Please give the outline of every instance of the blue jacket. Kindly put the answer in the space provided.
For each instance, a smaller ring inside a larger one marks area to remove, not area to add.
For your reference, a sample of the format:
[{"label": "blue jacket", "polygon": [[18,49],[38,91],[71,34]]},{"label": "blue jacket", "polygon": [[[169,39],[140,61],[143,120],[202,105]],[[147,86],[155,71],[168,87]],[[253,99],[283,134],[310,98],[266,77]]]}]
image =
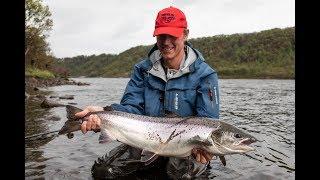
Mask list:
[{"label": "blue jacket", "polygon": [[135,65],[131,78],[127,85],[123,96],[121,100],[120,104],[112,104],[111,107],[116,110],[126,112],[151,116],[164,116],[166,111],[173,112],[183,117],[190,116],[196,116],[209,117],[217,119],[219,118],[219,98],[218,79],[216,71],[211,68],[205,61],[200,52],[195,49],[188,43],[187,46],[187,54],[181,64],[179,71],[172,74],[170,74],[170,69],[166,75],[161,64],[161,55],[156,45],[149,52],[148,57]]}]

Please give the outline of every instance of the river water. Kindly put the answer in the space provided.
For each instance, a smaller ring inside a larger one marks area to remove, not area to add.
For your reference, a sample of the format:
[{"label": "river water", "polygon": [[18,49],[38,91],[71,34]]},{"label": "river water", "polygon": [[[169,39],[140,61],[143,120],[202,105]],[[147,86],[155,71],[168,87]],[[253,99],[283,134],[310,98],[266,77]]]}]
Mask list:
[{"label": "river water", "polygon": [[[295,179],[295,80],[263,80],[231,79],[219,79],[221,106],[220,119],[245,130],[261,141],[252,146],[257,150],[243,155],[234,155],[226,156],[227,165],[223,166],[219,160],[211,161],[210,179]],[[91,168],[95,160],[103,156],[120,143],[116,142],[107,145],[98,143],[99,133],[89,132],[84,135],[80,132],[76,132],[73,139],[69,139],[65,136],[51,136],[37,141],[26,141],[25,148],[25,179],[43,178],[48,179],[92,179]],[[76,103],[78,107],[83,108],[88,105],[97,105],[102,106],[119,102],[129,79],[125,78],[72,78],[76,81],[91,83],[91,86],[81,86],[67,85],[45,88],[45,96],[53,96],[74,95],[74,100],[51,99],[65,104]],[[66,120],[65,107],[58,107],[47,109],[40,108],[39,103],[33,102],[30,97],[26,102],[26,130],[26,136],[38,133],[47,132],[60,129]]]}]

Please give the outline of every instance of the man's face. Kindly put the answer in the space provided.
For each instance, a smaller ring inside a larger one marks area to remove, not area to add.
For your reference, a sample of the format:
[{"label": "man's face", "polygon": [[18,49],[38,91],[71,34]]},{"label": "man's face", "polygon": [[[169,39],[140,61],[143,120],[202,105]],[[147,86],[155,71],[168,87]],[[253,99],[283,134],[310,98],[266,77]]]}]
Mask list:
[{"label": "man's face", "polygon": [[184,47],[185,35],[183,34],[179,37],[178,38],[167,34],[162,34],[157,36],[157,44],[158,48],[162,54],[162,56],[164,59],[165,60],[173,60],[178,55],[183,52]]}]

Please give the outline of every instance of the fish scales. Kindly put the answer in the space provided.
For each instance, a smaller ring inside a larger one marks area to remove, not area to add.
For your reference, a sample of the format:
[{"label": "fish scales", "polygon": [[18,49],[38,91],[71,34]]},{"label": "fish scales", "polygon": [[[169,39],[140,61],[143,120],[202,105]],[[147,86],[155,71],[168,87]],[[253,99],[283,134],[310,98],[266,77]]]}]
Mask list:
[{"label": "fish scales", "polygon": [[190,155],[191,149],[195,147],[188,143],[193,137],[198,136],[202,139],[207,139],[215,126],[216,128],[219,123],[212,120],[207,120],[206,118],[202,118],[196,117],[176,118],[154,117],[150,117],[119,112],[115,112],[96,114],[102,119],[107,120],[102,122],[102,127],[108,130],[110,136],[117,137],[117,141],[126,142],[131,146],[140,147],[144,147],[145,150],[152,151],[156,150],[156,153],[161,155],[170,156],[174,155],[178,157],[185,157]]},{"label": "fish scales", "polygon": [[101,133],[99,140],[100,143],[109,142],[113,140],[117,140],[121,142],[150,152],[157,155],[176,157],[185,157],[189,156],[194,148],[199,148],[219,157],[225,165],[225,160],[222,156],[229,154],[235,154],[246,153],[255,149],[249,145],[257,141],[253,136],[234,126],[223,121],[215,119],[203,117],[161,117],[153,117],[117,111],[115,111],[109,108],[105,111],[93,112],[88,113],[85,117],[79,118],[74,114],[83,110],[68,104],[66,107],[68,119],[58,134],[67,134],[68,137],[71,137],[72,132],[80,130],[82,122],[87,120],[87,116],[94,114],[98,115],[101,121],[100,129]]}]

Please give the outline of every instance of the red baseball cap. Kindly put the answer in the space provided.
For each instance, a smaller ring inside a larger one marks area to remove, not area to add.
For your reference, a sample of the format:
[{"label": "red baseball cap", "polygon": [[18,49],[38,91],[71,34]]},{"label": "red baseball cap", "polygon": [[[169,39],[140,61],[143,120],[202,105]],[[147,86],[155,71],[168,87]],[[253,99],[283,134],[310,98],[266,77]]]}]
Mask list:
[{"label": "red baseball cap", "polygon": [[156,36],[162,34],[168,34],[176,37],[180,37],[183,33],[184,29],[187,28],[187,24],[186,17],[182,11],[177,8],[170,6],[170,7],[163,9],[159,11],[155,22],[155,29],[153,35],[154,36]]}]

